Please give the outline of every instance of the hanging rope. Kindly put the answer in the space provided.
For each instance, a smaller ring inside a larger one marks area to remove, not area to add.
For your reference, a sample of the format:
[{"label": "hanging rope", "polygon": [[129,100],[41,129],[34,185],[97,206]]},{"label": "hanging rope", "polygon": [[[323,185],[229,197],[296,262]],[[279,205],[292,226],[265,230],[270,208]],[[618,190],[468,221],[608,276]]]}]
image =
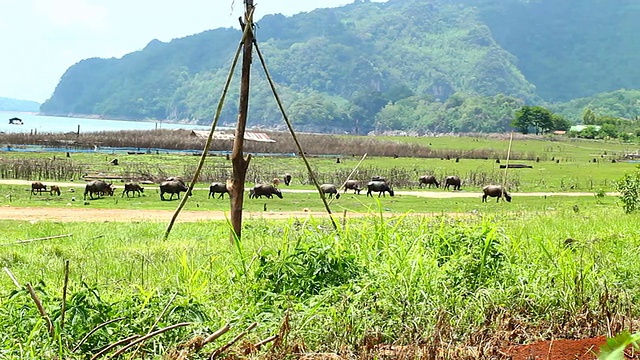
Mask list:
[{"label": "hanging rope", "polygon": [[188,192],[182,199],[179,205],[175,211],[168,225],[164,234],[163,239],[167,239],[176,220],[179,214],[188,200],[189,194],[191,194],[199,176],[205,161],[207,154],[212,142],[214,131],[217,125],[228,90],[238,61],[241,50],[250,27],[246,27],[244,30],[242,39],[239,44],[236,52],[220,99],[216,111],[209,134],[193,178],[189,186]]},{"label": "hanging rope", "polygon": [[334,229],[338,229],[336,222],[333,218],[331,210],[324,194],[321,189],[316,177],[305,154],[288,117],[281,102],[273,81],[268,70],[263,56],[255,40],[254,41],[254,45],[257,53],[275,99],[287,126],[291,134],[313,182],[318,191],[318,192],[328,214]]}]

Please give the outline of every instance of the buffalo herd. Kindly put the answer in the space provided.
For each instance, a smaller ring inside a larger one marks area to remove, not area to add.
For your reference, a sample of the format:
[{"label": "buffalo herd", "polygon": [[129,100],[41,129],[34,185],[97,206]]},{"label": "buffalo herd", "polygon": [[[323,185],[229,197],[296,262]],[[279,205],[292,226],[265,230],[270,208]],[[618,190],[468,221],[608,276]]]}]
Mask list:
[{"label": "buffalo herd", "polygon": [[[164,194],[170,194],[168,200],[172,200],[175,194],[180,200],[180,193],[184,192],[191,195],[189,188],[181,177],[169,177],[159,184],[160,200],[167,200]],[[265,197],[271,199],[274,195],[282,200],[283,196],[278,186],[280,182],[280,178],[274,178],[271,183],[257,184],[249,190],[249,199],[255,199]],[[116,188],[113,184],[100,180],[92,180],[85,185],[84,197],[85,201],[88,194],[90,199],[99,198],[107,195],[113,196]],[[340,188],[345,193],[349,190],[353,190],[354,194],[359,194],[364,189],[357,180],[347,180],[341,188],[333,184],[320,184],[320,191],[330,198],[340,199]],[[376,192],[379,197],[388,195],[395,196],[394,191],[390,184],[384,177],[374,176],[366,185],[366,196],[373,196]],[[488,197],[496,197],[498,203],[501,198],[511,203],[511,195],[501,185],[487,185],[482,190],[482,202],[486,202]],[[38,181],[31,183],[31,194],[40,194],[44,191],[53,195],[62,193],[58,185],[51,185],[47,190],[47,185]],[[230,193],[226,183],[220,182],[210,183],[208,199],[218,194],[218,198],[224,198],[224,194]],[[442,182],[444,190],[461,190],[462,180],[457,176],[446,176]],[[142,196],[144,189],[139,183],[125,183],[122,196]],[[420,187],[440,187],[441,183],[432,175],[419,176],[418,183]],[[284,183],[289,186],[293,177],[287,172],[283,177]]]}]

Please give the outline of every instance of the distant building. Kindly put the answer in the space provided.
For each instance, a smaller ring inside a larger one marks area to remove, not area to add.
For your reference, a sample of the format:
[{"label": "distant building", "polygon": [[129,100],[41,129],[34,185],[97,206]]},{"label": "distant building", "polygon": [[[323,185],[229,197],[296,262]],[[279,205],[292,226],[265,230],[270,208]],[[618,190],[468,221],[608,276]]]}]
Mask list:
[{"label": "distant building", "polygon": [[[249,132],[245,132],[244,137],[245,140],[249,141],[264,142],[268,142],[272,143],[277,142],[270,138],[267,134],[263,133]],[[219,131],[214,131],[212,139],[215,140],[224,140],[233,141],[235,137],[234,133],[230,133]],[[191,136],[197,137],[203,139],[207,139],[209,135],[209,131],[193,130],[192,129]]]},{"label": "distant building", "polygon": [[596,125],[574,125],[573,127],[572,125],[569,131],[576,132],[581,132],[581,131],[586,129],[587,128],[592,128],[597,131],[599,131],[601,127],[602,126]]}]

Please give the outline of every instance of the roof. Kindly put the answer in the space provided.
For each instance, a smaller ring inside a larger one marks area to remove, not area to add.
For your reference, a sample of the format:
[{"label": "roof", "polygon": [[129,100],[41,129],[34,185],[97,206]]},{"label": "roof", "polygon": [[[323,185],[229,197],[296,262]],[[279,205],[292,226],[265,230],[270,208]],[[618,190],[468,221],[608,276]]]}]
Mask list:
[{"label": "roof", "polygon": [[[245,132],[244,137],[245,140],[249,141],[264,142],[268,142],[272,143],[277,141],[270,138],[267,134],[263,133]],[[212,138],[215,140],[227,140],[231,141],[234,140],[235,136],[234,134],[220,131],[215,131]],[[209,131],[196,130],[192,130],[191,136],[195,136],[203,139],[207,139],[209,135]]]},{"label": "roof", "polygon": [[595,130],[600,130],[601,126],[597,125],[573,125],[575,126],[571,126],[570,131],[580,132],[581,131],[587,128],[592,128]]}]

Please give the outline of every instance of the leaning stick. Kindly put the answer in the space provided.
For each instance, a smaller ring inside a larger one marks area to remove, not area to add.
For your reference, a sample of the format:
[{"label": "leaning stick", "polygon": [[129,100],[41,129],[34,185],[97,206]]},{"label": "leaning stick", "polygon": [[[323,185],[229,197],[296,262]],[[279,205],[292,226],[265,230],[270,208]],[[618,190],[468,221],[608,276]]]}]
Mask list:
[{"label": "leaning stick", "polygon": [[209,360],[212,360],[225,351],[235,343],[241,339],[250,331],[258,325],[255,321],[253,324],[252,324],[245,330],[239,334],[233,339],[226,344],[221,347],[217,349],[210,355]]},{"label": "leaning stick", "polygon": [[214,341],[218,338],[230,330],[230,326],[229,322],[227,324],[209,336],[204,340],[202,344],[203,346],[209,343]]},{"label": "leaning stick", "polygon": [[[157,325],[175,299],[178,293],[176,291],[173,296],[165,306],[160,314],[156,319],[152,326],[150,327],[148,332],[147,335],[151,333],[152,331]],[[131,358],[135,357],[135,356],[140,349],[142,345],[142,343],[140,343],[134,352],[131,356]]]},{"label": "leaning stick", "polygon": [[109,345],[94,355],[90,360],[95,360],[97,359],[115,347],[129,342],[136,339],[140,337],[140,335],[133,335],[129,337],[118,341]]},{"label": "leaning stick", "polygon": [[63,329],[64,327],[65,318],[66,304],[66,299],[68,286],[69,272],[69,260],[65,261],[64,273],[63,294],[62,298],[61,311],[61,317],[60,328]]},{"label": "leaning stick", "polygon": [[83,343],[94,333],[107,325],[115,322],[120,321],[125,319],[125,317],[121,317],[119,318],[110,320],[101,324],[100,324],[93,329],[83,337],[80,341],[72,350],[72,352],[76,352]]},{"label": "leaning stick", "polygon": [[274,335],[270,337],[258,342],[259,343],[254,344],[254,346],[257,350],[258,349],[264,345],[277,339],[278,337],[278,335]]},{"label": "leaning stick", "polygon": [[51,320],[44,309],[41,302],[30,283],[27,283],[26,286],[41,315],[47,322],[48,324],[48,330],[51,337],[54,337],[55,333],[55,332],[52,321]]},{"label": "leaning stick", "polygon": [[46,237],[23,240],[12,243],[6,244],[2,244],[2,246],[6,246],[20,244],[33,242],[37,241],[41,241],[54,239],[58,238],[69,237],[73,235],[74,234],[66,234],[62,235],[59,235]]},{"label": "leaning stick", "polygon": [[8,274],[9,278],[10,278],[17,288],[21,289],[22,288],[17,279],[7,267],[3,267],[4,271]]},{"label": "leaning stick", "polygon": [[119,350],[113,355],[109,358],[111,359],[117,357],[123,353],[130,348],[157,335],[175,328],[187,326],[193,324],[190,322],[186,322],[184,323],[180,323],[176,324],[160,329],[141,337],[125,346]]}]

